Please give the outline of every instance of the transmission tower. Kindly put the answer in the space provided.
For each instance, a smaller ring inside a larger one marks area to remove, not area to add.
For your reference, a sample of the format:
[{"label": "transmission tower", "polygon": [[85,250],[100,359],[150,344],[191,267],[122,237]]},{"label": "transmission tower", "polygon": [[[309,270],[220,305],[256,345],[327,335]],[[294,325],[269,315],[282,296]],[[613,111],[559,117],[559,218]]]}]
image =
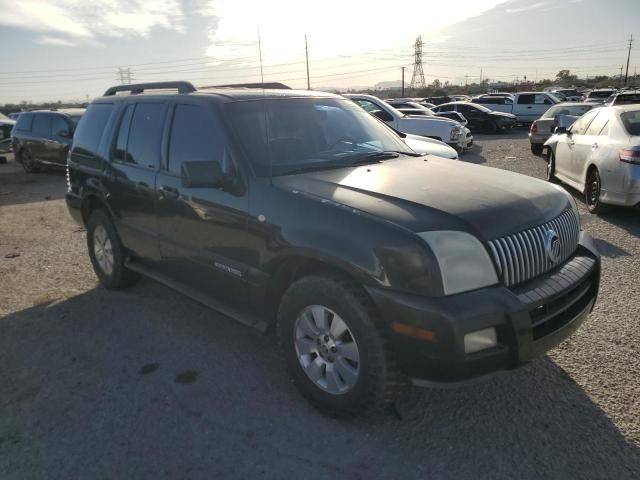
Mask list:
[{"label": "transmission tower", "polygon": [[414,46],[414,62],[413,73],[410,85],[410,89],[419,88],[426,88],[426,84],[423,70],[422,59],[422,50],[423,44],[421,36],[417,36]]},{"label": "transmission tower", "polygon": [[119,67],[118,70],[117,75],[118,75],[117,79],[119,80],[121,84],[131,84],[133,79],[131,70],[129,67],[125,68],[123,68]]}]

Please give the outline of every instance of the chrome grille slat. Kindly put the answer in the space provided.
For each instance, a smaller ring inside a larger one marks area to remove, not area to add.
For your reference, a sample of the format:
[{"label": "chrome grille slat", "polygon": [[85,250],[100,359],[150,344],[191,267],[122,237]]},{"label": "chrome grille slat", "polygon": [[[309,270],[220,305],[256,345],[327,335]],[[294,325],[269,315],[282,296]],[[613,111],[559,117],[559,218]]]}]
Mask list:
[{"label": "chrome grille slat", "polygon": [[[579,235],[579,221],[573,210],[566,210],[557,217],[542,225],[536,226],[524,231],[511,234],[488,242],[491,256],[496,266],[497,272],[506,286],[512,287],[530,280],[547,272],[568,259],[574,252],[577,247]],[[545,232],[552,228],[557,234],[561,242],[560,257],[556,265],[548,261],[544,245]]]}]

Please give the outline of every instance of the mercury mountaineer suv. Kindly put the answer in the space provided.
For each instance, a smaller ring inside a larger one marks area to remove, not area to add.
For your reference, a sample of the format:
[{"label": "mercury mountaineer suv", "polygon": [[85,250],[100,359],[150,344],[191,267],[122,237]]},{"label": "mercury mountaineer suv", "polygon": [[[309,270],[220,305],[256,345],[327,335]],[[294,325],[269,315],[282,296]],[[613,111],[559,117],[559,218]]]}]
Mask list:
[{"label": "mercury mountaineer suv", "polygon": [[582,231],[573,197],[555,185],[514,173],[415,153],[391,131],[351,101],[332,94],[308,91],[219,88],[196,90],[188,81],[116,86],[90,104],[77,129],[68,160],[68,189],[66,199],[71,215],[86,228],[89,255],[97,277],[106,288],[124,288],[142,273],[244,324],[276,334],[285,363],[301,393],[320,410],[338,416],[358,415],[392,400],[403,378],[420,385],[462,383],[494,372],[516,368],[540,356],[573,333],[593,308],[599,288],[600,260],[590,236]]}]

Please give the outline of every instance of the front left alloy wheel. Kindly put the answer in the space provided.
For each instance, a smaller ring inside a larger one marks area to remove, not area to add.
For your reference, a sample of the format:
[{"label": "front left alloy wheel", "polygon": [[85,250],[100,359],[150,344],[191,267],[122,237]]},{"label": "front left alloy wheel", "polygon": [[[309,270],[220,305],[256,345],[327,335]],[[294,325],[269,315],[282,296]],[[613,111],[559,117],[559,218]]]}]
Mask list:
[{"label": "front left alloy wheel", "polygon": [[397,383],[397,377],[383,340],[384,334],[376,312],[370,300],[358,286],[342,278],[331,275],[311,275],[295,281],[288,289],[282,298],[278,312],[277,329],[278,339],[283,357],[296,385],[304,397],[318,409],[332,416],[347,417],[370,413],[393,401]]}]

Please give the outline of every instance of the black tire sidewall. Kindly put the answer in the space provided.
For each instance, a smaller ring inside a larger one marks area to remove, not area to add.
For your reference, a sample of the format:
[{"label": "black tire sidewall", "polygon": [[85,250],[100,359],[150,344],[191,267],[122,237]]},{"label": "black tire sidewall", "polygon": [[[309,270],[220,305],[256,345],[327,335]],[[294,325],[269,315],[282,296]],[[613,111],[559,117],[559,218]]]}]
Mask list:
[{"label": "black tire sidewall", "polygon": [[[124,251],[110,216],[106,211],[99,209],[92,212],[87,223],[87,245],[91,262],[96,275],[103,286],[109,289],[117,289],[128,285],[127,271],[125,267],[125,256]],[[94,231],[98,225],[103,226],[111,242],[114,259],[113,271],[110,275],[105,273],[101,268],[96,259],[94,249]]]},{"label": "black tire sidewall", "polygon": [[[331,415],[340,417],[351,416],[364,412],[382,403],[387,368],[382,339],[373,319],[371,310],[361,299],[333,278],[320,276],[310,276],[299,280],[292,285],[284,295],[279,309],[277,327],[278,339],[283,357],[296,385],[307,400],[317,408]],[[360,357],[360,372],[356,385],[349,391],[343,394],[333,395],[324,391],[309,379],[299,362],[294,346],[295,330],[295,322],[300,312],[309,305],[322,305],[332,310],[345,321],[357,343]]]},{"label": "black tire sidewall", "polygon": [[[24,149],[20,151],[20,162],[23,168],[26,173],[37,173],[38,169],[35,159],[29,150]],[[25,156],[30,156],[31,160],[27,162],[25,160]]]},{"label": "black tire sidewall", "polygon": [[[585,203],[589,212],[595,214],[601,213],[604,209],[604,208],[599,198],[602,185],[598,170],[594,168],[587,173],[587,179],[585,189]],[[598,198],[596,204],[592,205],[590,200],[591,194],[591,186],[593,182],[593,176],[597,177],[598,183]]]}]

